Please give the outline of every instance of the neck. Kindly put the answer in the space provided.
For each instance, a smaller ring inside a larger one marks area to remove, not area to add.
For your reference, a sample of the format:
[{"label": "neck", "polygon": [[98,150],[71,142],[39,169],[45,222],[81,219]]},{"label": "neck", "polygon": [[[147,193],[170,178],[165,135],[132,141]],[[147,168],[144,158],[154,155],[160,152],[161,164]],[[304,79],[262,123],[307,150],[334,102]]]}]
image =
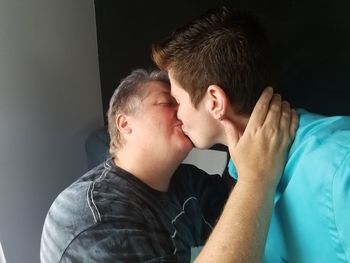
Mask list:
[{"label": "neck", "polygon": [[185,157],[181,158],[170,158],[166,155],[160,156],[156,156],[152,153],[142,153],[139,149],[136,151],[125,149],[121,149],[123,150],[118,151],[118,156],[112,159],[116,165],[132,174],[150,187],[156,190],[163,192],[167,192],[169,188],[170,181],[175,171]]},{"label": "neck", "polygon": [[[249,120],[250,116],[251,115],[243,115],[234,113],[234,112],[231,108],[227,113],[227,118],[231,121],[233,125],[233,129],[235,129],[235,132],[239,134],[239,137],[241,137],[244,132]],[[227,130],[221,124],[221,132],[220,134],[218,143],[228,146],[228,141],[229,143],[228,137],[229,135]]]}]

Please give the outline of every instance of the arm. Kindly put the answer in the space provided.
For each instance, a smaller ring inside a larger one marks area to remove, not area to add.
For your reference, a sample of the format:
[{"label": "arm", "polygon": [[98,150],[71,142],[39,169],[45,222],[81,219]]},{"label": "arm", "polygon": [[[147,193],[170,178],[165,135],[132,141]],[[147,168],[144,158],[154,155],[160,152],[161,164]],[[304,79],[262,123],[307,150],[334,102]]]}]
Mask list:
[{"label": "arm", "polygon": [[229,145],[229,151],[238,171],[239,179],[226,204],[222,214],[217,224],[202,251],[195,262],[261,262],[263,257],[265,243],[273,207],[273,200],[276,187],[282,173],[286,158],[288,148],[295,135],[297,124],[297,117],[294,111],[291,111],[289,105],[281,100],[278,95],[273,96],[272,89],[266,89],[261,96],[254,109],[244,133],[240,138],[236,134],[229,120],[223,120],[226,132],[231,138]]}]

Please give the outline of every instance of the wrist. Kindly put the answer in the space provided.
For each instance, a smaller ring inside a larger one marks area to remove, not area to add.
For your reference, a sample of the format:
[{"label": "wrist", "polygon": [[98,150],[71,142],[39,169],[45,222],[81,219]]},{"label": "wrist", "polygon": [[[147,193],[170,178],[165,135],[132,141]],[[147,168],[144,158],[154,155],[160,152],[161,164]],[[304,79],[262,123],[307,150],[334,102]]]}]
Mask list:
[{"label": "wrist", "polygon": [[239,178],[235,186],[235,190],[239,189],[243,191],[249,193],[247,192],[251,193],[256,196],[260,195],[273,196],[274,196],[275,193],[277,188],[278,182],[273,181],[269,180],[266,180],[266,178],[253,179],[248,177],[249,178]]}]

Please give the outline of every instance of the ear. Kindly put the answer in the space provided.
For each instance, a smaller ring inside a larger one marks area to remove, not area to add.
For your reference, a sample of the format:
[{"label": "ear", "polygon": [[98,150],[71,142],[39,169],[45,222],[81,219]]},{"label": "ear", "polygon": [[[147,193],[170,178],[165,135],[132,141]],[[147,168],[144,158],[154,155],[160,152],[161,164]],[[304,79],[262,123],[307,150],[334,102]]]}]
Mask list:
[{"label": "ear", "polygon": [[212,115],[215,119],[219,120],[223,118],[226,114],[227,112],[227,108],[229,104],[229,101],[227,96],[223,89],[217,85],[211,85],[207,88],[206,97],[206,105],[207,109]]},{"label": "ear", "polygon": [[122,113],[116,116],[116,127],[122,135],[123,134],[130,134],[132,131],[130,124],[128,120],[128,116],[126,114]]}]

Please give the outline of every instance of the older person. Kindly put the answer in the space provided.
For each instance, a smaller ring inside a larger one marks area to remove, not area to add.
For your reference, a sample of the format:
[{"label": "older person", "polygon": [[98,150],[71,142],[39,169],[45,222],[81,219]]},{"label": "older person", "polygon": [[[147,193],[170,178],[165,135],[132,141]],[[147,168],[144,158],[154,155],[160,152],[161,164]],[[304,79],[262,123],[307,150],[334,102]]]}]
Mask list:
[{"label": "older person", "polygon": [[[247,250],[245,239],[250,240],[261,233],[260,227],[267,227],[259,222],[269,221],[275,182],[279,179],[290,140],[290,116],[278,108],[270,89],[263,93],[248,128],[239,142],[231,147],[238,149],[235,158],[239,173],[242,179],[230,195],[230,188],[220,176],[207,174],[193,165],[180,164],[192,148],[192,143],[181,129],[182,123],[177,117],[177,104],[170,94],[170,87],[167,75],[161,72],[148,73],[143,70],[136,70],[123,80],[111,98],[108,114],[108,122],[111,139],[110,148],[111,158],[84,175],[62,192],[53,203],[46,217],[41,242],[41,263],[68,262],[189,262],[194,249],[207,244],[218,256],[231,237],[225,237],[224,232],[235,232],[233,239],[242,240],[238,245],[225,248],[237,256],[227,258],[231,263],[233,258],[240,259],[242,251]],[[210,234],[216,241],[216,245],[209,241],[205,244]],[[274,137],[269,139],[270,144],[265,144],[269,135]],[[229,200],[224,211],[223,206],[229,196]],[[256,243],[252,242],[249,247],[254,249]]]}]

